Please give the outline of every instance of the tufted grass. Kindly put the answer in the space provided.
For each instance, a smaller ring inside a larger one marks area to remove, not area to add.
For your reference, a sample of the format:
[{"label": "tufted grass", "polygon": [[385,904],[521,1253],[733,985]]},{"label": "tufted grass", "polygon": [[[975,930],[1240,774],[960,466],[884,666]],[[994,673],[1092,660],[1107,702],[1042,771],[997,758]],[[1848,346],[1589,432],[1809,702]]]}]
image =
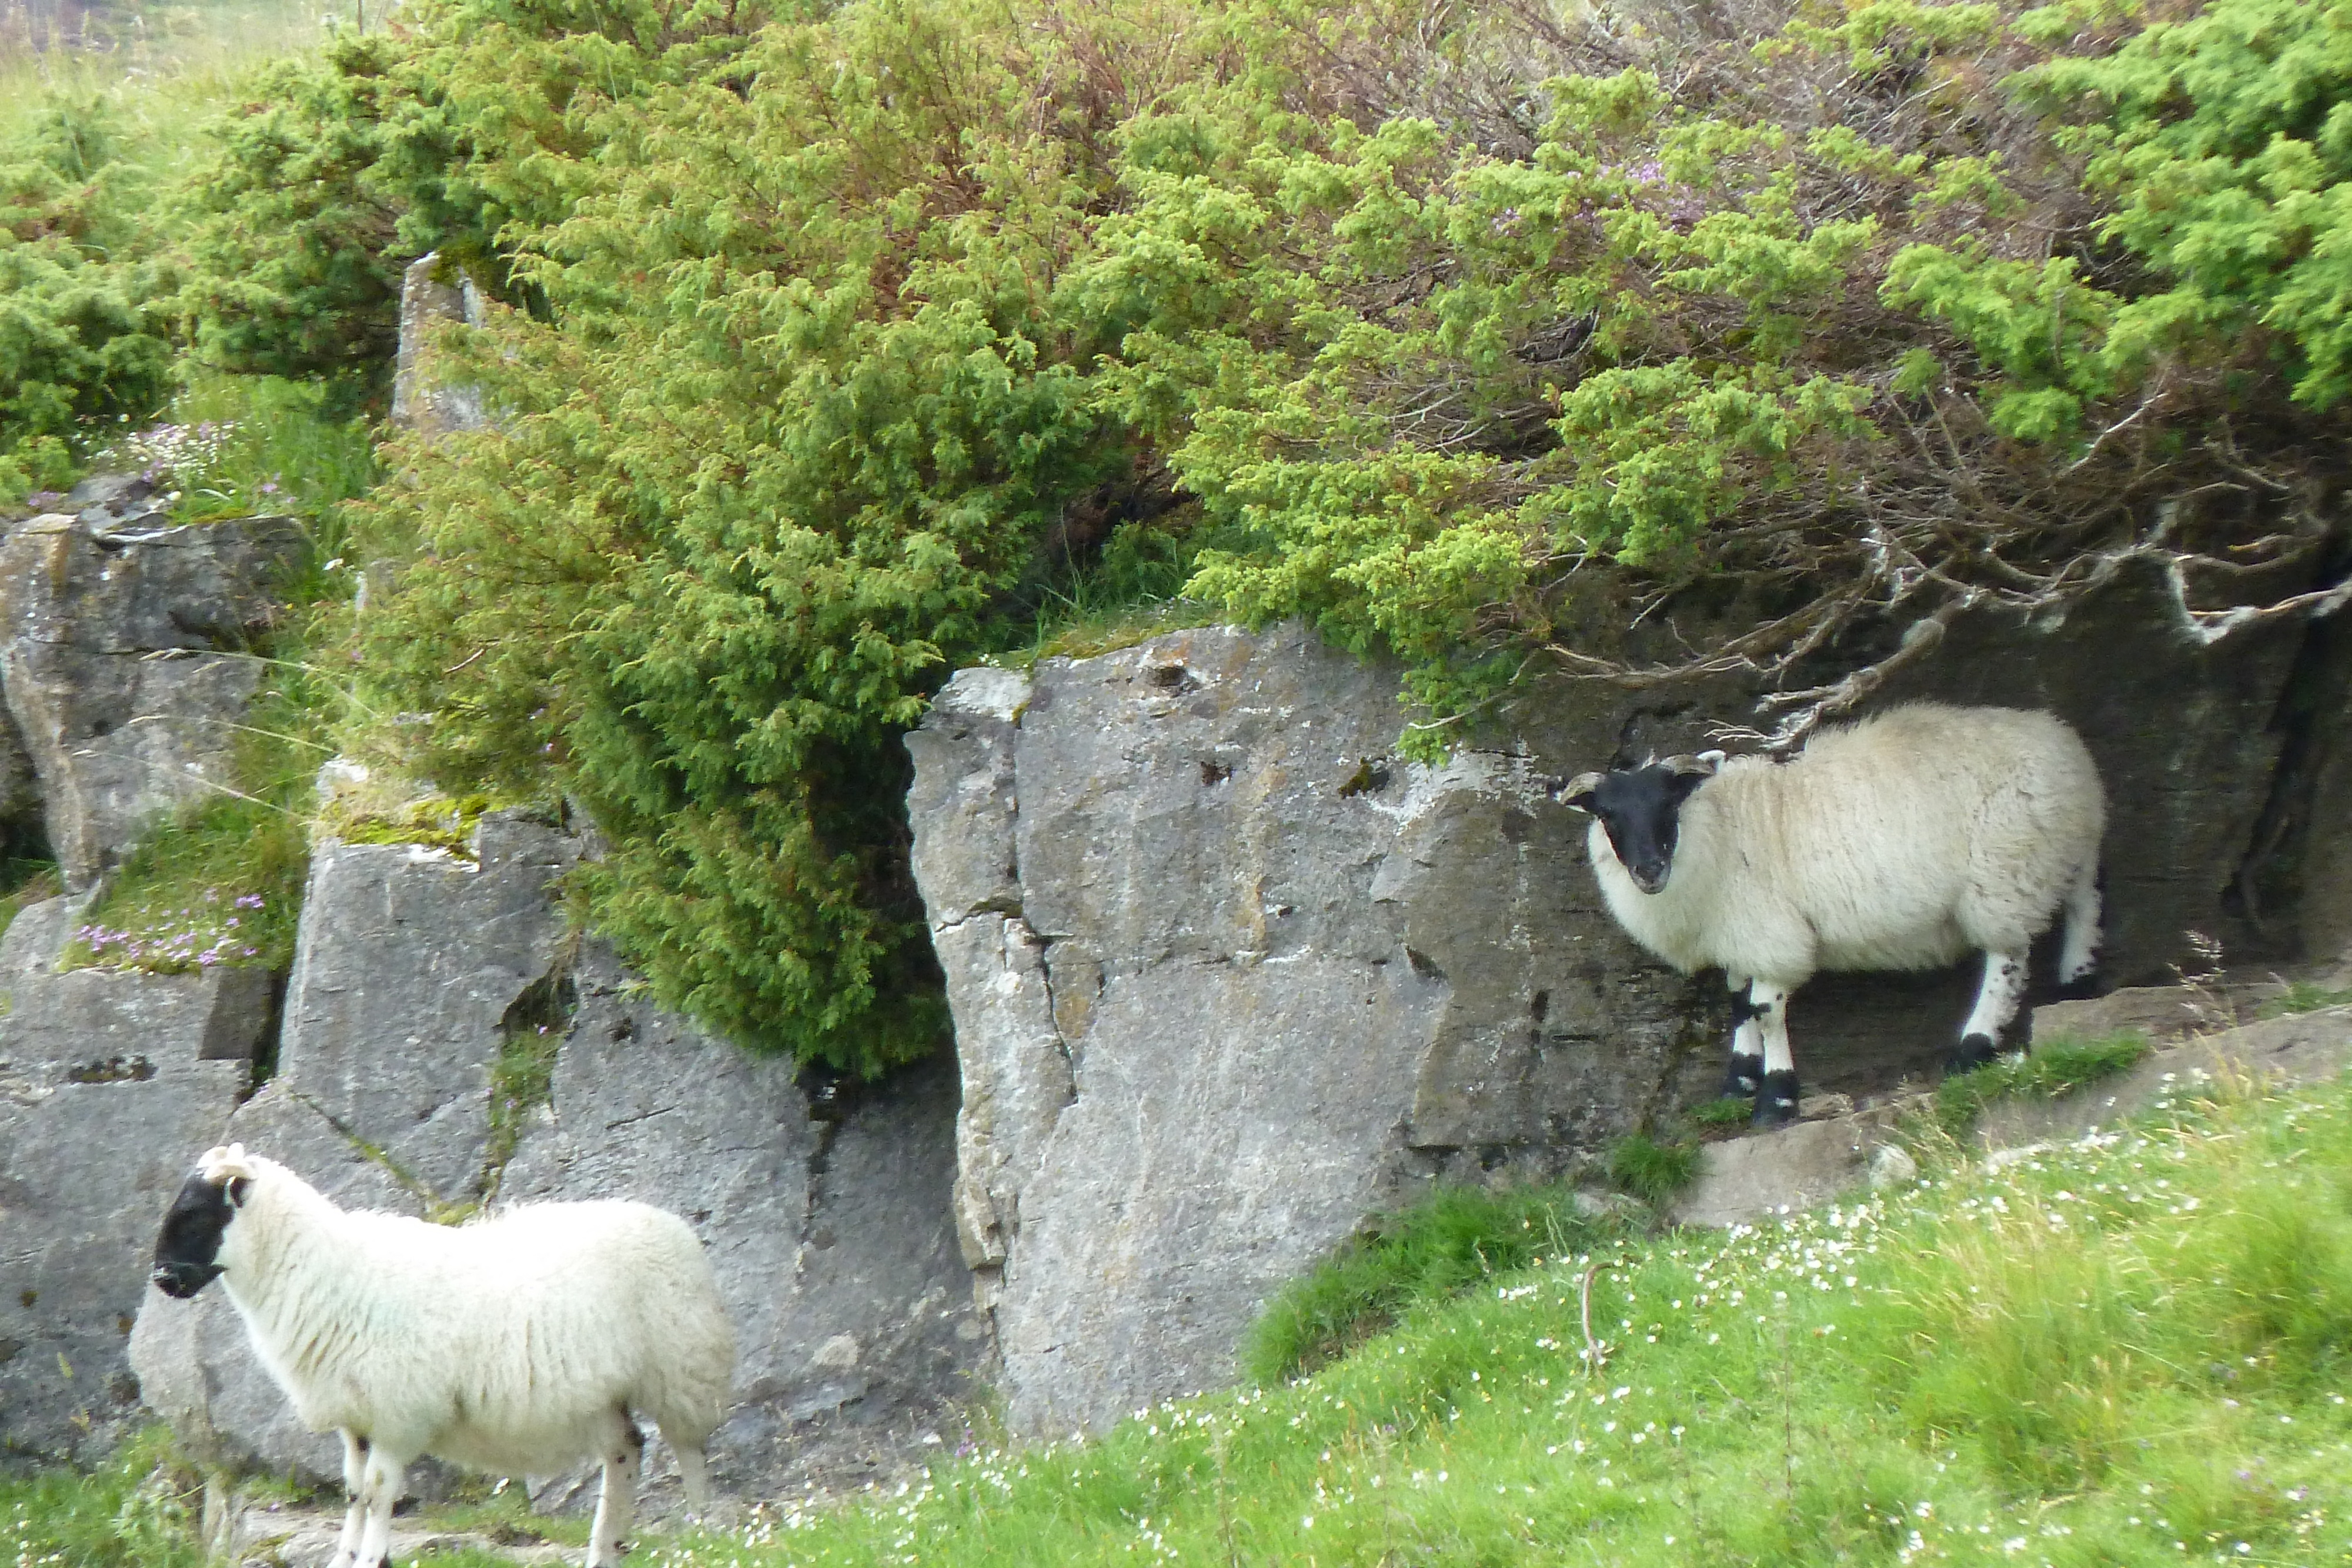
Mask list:
[{"label": "tufted grass", "polygon": [[1931,1102],[1929,1120],[1937,1130],[1952,1139],[1965,1138],[1987,1106],[2000,1098],[2054,1098],[2084,1085],[2126,1071],[2147,1055],[2153,1048],[2147,1037],[2137,1031],[2126,1031],[2091,1040],[2057,1040],[2037,1044],[2028,1054],[1999,1060],[1969,1072],[1945,1077]]},{"label": "tufted grass", "polygon": [[2256,1017],[2266,1019],[2352,1004],[2352,988],[2332,989],[2306,980],[2289,984],[2282,994],[2259,1004]]},{"label": "tufted grass", "polygon": [[1246,1375],[1263,1383],[1276,1383],[1325,1365],[1393,1323],[1418,1303],[1444,1298],[1482,1281],[1583,1248],[1618,1228],[1579,1214],[1572,1186],[1550,1185],[1496,1190],[1469,1186],[1441,1187],[1417,1206],[1374,1218],[1332,1257],[1286,1287],[1268,1302],[1250,1333],[1240,1357]]},{"label": "tufted grass", "polygon": [[1654,1207],[1665,1204],[1690,1185],[1698,1173],[1700,1154],[1696,1144],[1679,1140],[1664,1140],[1638,1131],[1619,1140],[1608,1152],[1606,1169],[1612,1186]]},{"label": "tufted grass", "polygon": [[26,1474],[0,1469],[0,1562],[19,1568],[197,1568],[204,1559],[194,1531],[200,1506],[201,1481],[173,1459],[168,1430],[158,1427],[129,1441],[105,1463],[87,1474],[60,1469]]}]

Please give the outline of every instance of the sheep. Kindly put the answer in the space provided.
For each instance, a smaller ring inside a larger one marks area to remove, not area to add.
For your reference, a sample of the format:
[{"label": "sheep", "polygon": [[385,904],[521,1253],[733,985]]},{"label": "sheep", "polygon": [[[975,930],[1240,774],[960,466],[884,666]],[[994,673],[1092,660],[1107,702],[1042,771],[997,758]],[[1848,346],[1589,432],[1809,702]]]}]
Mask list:
[{"label": "sheep", "polygon": [[1788,762],[1712,752],[1580,776],[1559,787],[1559,799],[1591,816],[1587,852],[1609,909],[1634,941],[1685,974],[1720,967],[1736,996],[1727,1094],[1755,1094],[1754,1124],[1775,1128],[1795,1116],[1799,1093],[1784,1013],[1790,995],[1819,970],[1919,970],[1950,964],[1973,948],[1986,954],[1982,984],[1948,1064],[1959,1071],[1990,1061],[2022,998],[2030,944],[2064,909],[2060,980],[2079,990],[2095,967],[2101,908],[2096,874],[2105,802],[2093,758],[2074,729],[2048,712],[1918,703],[1818,734]]},{"label": "sheep", "polygon": [[553,1474],[589,1456],[602,1460],[602,1486],[586,1559],[589,1568],[609,1568],[625,1550],[645,1440],[631,1414],[650,1417],[675,1452],[691,1510],[707,1496],[704,1443],[720,1419],[732,1375],[733,1333],[709,1261],[686,1222],[658,1208],[625,1201],[533,1204],[455,1228],[392,1214],[345,1211],[279,1164],[231,1144],[204,1153],[163,1219],[151,1280],[168,1295],[185,1300],[220,1278],[261,1362],[311,1430],[341,1432],[349,1507],[332,1568],[382,1568],[406,1466],[425,1453],[499,1474]]}]

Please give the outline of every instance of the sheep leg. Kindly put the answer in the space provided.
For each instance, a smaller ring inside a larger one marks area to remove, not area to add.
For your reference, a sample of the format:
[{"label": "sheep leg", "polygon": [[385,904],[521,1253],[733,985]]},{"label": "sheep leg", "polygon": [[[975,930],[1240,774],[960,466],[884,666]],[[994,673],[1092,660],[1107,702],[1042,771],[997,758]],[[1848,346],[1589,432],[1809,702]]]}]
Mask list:
[{"label": "sheep leg", "polygon": [[1760,1092],[1764,1070],[1760,1035],[1754,1020],[1754,1009],[1746,993],[1748,983],[1744,977],[1727,976],[1732,993],[1733,1027],[1728,1066],[1722,1093],[1727,1096],[1751,1098]]},{"label": "sheep leg", "polygon": [[633,1521],[635,1490],[645,1447],[644,1436],[624,1411],[604,1448],[599,1499],[592,1531],[586,1568],[611,1568],[629,1548],[624,1539]]},{"label": "sheep leg", "polygon": [[686,1509],[690,1515],[699,1518],[707,1511],[709,1500],[708,1473],[706,1453],[701,1443],[680,1444],[673,1441],[671,1447],[677,1464],[683,1489]]},{"label": "sheep leg", "polygon": [[2018,1012],[2027,977],[2026,956],[1987,951],[1983,980],[1973,1009],[1963,1028],[1962,1037],[1952,1057],[1950,1071],[1965,1071],[1991,1061],[1999,1052],[2001,1035]]},{"label": "sheep leg", "polygon": [[1762,1074],[1752,1119],[1753,1126],[1769,1129],[1784,1125],[1796,1118],[1801,1092],[1787,1034],[1786,1005],[1791,989],[1759,980],[1750,985],[1749,998],[1754,1025],[1762,1042]]},{"label": "sheep leg", "polygon": [[403,1491],[405,1463],[390,1455],[380,1441],[366,1445],[359,1498],[364,1508],[364,1521],[354,1568],[382,1568],[387,1559],[394,1509]]},{"label": "sheep leg", "polygon": [[330,1562],[329,1568],[352,1568],[359,1550],[365,1513],[362,1497],[368,1442],[349,1428],[340,1429],[343,1446],[343,1476],[346,1485],[348,1503],[345,1521],[334,1557]]},{"label": "sheep leg", "polygon": [[2101,923],[2102,903],[2095,861],[2081,867],[2065,900],[2058,977],[2062,987],[2072,995],[2088,995],[2088,984],[2096,967],[2097,953],[2102,940]]}]

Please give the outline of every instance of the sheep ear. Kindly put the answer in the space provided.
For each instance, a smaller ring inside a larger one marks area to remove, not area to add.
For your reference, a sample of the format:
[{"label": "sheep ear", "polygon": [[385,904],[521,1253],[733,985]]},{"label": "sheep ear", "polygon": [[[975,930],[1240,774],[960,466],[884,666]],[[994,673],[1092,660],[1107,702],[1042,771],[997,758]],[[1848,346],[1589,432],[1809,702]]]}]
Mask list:
[{"label": "sheep ear", "polygon": [[1559,786],[1555,791],[1556,796],[1563,803],[1581,811],[1591,812],[1594,791],[1604,776],[1599,772],[1593,771],[1581,774]]},{"label": "sheep ear", "polygon": [[257,1174],[255,1166],[241,1143],[213,1147],[198,1158],[196,1170],[205,1180],[226,1183],[249,1180]]}]

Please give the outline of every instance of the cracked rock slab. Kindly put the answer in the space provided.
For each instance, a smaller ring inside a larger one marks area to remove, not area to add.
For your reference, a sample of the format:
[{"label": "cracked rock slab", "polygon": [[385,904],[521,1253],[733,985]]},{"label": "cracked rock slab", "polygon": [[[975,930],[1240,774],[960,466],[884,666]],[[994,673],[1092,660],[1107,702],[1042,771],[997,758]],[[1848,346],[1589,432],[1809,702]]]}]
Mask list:
[{"label": "cracked rock slab", "polygon": [[576,840],[523,813],[497,812],[481,820],[474,860],[414,845],[329,843],[314,853],[288,992],[276,1089],[302,1100],[350,1137],[363,1141],[444,1203],[477,1197],[489,1133],[488,1084],[509,1009],[562,966],[567,942],[553,888],[578,858]]},{"label": "cracked rock slab", "polygon": [[[49,839],[69,886],[86,887],[123,856],[152,819],[180,805],[209,800],[233,782],[237,728],[263,668],[248,651],[278,612],[276,584],[303,547],[290,518],[253,518],[179,527],[141,506],[126,517],[95,505],[79,515],[52,514],[25,521],[0,541],[0,674],[11,726],[38,779]],[[0,784],[9,777],[11,746],[0,738]]]},{"label": "cracked rock slab", "polygon": [[1580,862],[1581,829],[1546,800],[1533,757],[1469,750],[1441,769],[1397,759],[1396,674],[1327,650],[1296,629],[1263,637],[1214,628],[1174,634],[1093,660],[1044,660],[1030,680],[996,669],[959,672],[912,737],[914,861],[954,1011],[963,1087],[954,1205],[960,1242],[996,1324],[1008,1422],[1024,1435],[1102,1426],[1145,1403],[1230,1380],[1236,1343],[1265,1297],[1378,1210],[1460,1163],[1544,1163],[1576,1139],[1622,1132],[1644,1103],[1677,1086],[1692,1045],[1687,982],[1643,963],[1608,921]]},{"label": "cracked rock slab", "polygon": [[[2293,1084],[2332,1079],[2352,1062],[2352,1008],[2336,1008],[2246,1024],[2179,1041],[2148,1054],[2128,1071],[2052,1098],[2008,1098],[1987,1107],[1971,1136],[1972,1146],[1989,1160],[2095,1133],[2177,1096],[2195,1094],[2214,1082]],[[1750,1222],[1828,1201],[1864,1184],[1909,1178],[1898,1173],[1908,1161],[1890,1140],[1905,1103],[1898,1102],[1705,1146],[1698,1178],[1675,1203],[1672,1215],[1678,1223],[1720,1227]],[[2176,993],[2170,1002],[2176,1009],[2197,1000],[2189,993]]]},{"label": "cracked rock slab", "polygon": [[158,1220],[184,1176],[188,1155],[217,1140],[248,1081],[248,1056],[267,1011],[268,975],[254,970],[178,976],[90,969],[58,973],[54,966],[78,919],[79,899],[62,898],[24,910],[0,943],[0,977],[10,1004],[0,1022],[0,1451],[53,1459],[94,1459],[140,1420],[140,1385],[126,1356],[126,1343],[148,1291],[146,1275]]},{"label": "cracked rock slab", "polygon": [[[506,1201],[630,1197],[685,1216],[705,1242],[738,1334],[736,1406],[712,1442],[713,1476],[723,1490],[756,1497],[819,1485],[839,1489],[906,1466],[964,1398],[987,1350],[949,1217],[955,1085],[947,1062],[917,1069],[865,1092],[813,1103],[787,1061],[755,1058],[646,1000],[606,950],[590,944],[576,976],[581,1003],[557,1058],[550,1107],[530,1127],[505,1176]],[[586,1472],[563,1484],[593,1492]]]}]

